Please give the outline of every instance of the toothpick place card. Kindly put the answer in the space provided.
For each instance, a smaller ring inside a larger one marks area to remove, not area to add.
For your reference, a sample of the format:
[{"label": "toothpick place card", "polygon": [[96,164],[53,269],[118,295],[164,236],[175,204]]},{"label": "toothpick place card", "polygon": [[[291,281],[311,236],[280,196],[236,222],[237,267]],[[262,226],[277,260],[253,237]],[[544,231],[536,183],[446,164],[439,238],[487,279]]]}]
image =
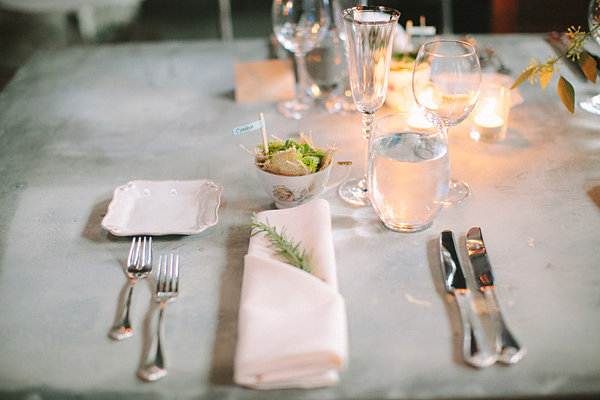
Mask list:
[{"label": "toothpick place card", "polygon": [[277,101],[293,99],[295,86],[295,78],[291,61],[274,59],[260,62],[241,63],[235,64],[236,89],[235,93],[236,101],[242,103],[246,102],[269,101]]}]

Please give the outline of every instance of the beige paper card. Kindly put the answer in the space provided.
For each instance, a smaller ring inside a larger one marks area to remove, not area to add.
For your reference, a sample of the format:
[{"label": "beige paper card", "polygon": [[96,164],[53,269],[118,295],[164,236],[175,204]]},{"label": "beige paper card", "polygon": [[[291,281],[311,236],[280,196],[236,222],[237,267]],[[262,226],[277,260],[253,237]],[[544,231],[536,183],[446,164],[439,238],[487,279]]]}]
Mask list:
[{"label": "beige paper card", "polygon": [[235,96],[237,102],[277,101],[293,99],[295,87],[295,78],[291,61],[274,59],[260,62],[240,63],[235,65],[236,87]]}]

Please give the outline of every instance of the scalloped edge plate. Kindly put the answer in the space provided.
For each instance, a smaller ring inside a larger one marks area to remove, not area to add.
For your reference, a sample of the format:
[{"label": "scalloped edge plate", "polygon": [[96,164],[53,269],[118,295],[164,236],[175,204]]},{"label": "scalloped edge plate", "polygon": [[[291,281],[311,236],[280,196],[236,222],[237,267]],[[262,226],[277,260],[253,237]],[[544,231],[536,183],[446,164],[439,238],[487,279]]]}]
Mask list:
[{"label": "scalloped edge plate", "polygon": [[106,215],[100,225],[106,230],[116,236],[154,235],[164,235],[175,234],[186,235],[198,233],[217,224],[221,193],[223,189],[221,185],[206,179],[182,181],[177,180],[169,181],[157,181],[139,180],[131,181],[115,189]]}]

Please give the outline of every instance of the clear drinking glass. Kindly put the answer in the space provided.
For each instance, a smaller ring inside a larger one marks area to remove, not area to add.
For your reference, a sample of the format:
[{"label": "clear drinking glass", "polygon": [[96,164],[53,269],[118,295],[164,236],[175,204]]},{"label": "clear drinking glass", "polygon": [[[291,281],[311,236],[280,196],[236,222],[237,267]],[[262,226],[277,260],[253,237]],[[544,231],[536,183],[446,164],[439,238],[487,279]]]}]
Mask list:
[{"label": "clear drinking glass", "polygon": [[341,185],[338,191],[343,200],[351,204],[359,206],[368,204],[366,177],[368,159],[374,114],[381,108],[385,100],[387,88],[387,81],[392,50],[393,35],[400,13],[394,9],[383,7],[360,6],[344,10],[342,14],[346,30],[346,37],[349,59],[349,73],[352,96],[357,109],[362,114],[363,130],[363,136],[366,141],[365,147],[366,153],[364,174],[362,178],[350,180]]},{"label": "clear drinking glass", "polygon": [[449,181],[449,162],[446,138],[441,130],[434,129],[420,129],[412,127],[408,122],[410,114],[404,113],[396,113],[383,117],[378,121],[373,137],[368,165],[368,192],[370,201],[385,226],[392,230],[402,232],[413,232],[423,230],[430,226],[436,216],[444,205],[447,196]]},{"label": "clear drinking glass", "polygon": [[[481,70],[478,56],[474,47],[467,42],[451,40],[438,40],[424,43],[419,49],[413,72],[413,94],[417,103],[431,122],[437,125],[441,132],[447,139],[448,129],[466,119],[476,105],[479,97],[481,85]],[[469,186],[464,182],[451,179],[446,204],[451,205],[464,201],[470,194]],[[420,73],[414,73],[418,69]]]},{"label": "clear drinking glass", "polygon": [[278,40],[284,48],[294,53],[296,66],[297,81],[296,96],[294,100],[281,103],[278,108],[285,116],[297,119],[301,119],[305,114],[311,110],[315,101],[307,95],[308,85],[306,63],[306,54],[320,42],[327,32],[330,20],[328,0],[274,0],[272,8],[272,20],[274,33]]},{"label": "clear drinking glass", "polygon": [[[581,99],[578,104],[584,110],[588,112],[593,114],[600,115],[600,94],[592,96],[587,96]],[[590,0],[589,8],[588,13],[588,21],[589,29],[592,30],[595,25],[600,17],[600,5],[594,0]],[[600,31],[596,30],[593,35],[593,37],[598,44],[600,44]]]}]

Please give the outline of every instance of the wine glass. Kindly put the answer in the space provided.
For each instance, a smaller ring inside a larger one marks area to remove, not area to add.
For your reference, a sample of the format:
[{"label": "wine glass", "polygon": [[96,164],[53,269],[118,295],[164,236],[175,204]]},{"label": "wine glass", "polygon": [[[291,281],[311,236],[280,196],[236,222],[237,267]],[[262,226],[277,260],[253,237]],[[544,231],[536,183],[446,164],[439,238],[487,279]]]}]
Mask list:
[{"label": "wine glass", "polygon": [[[417,103],[424,112],[427,118],[438,127],[447,141],[448,129],[466,119],[475,106],[479,98],[481,83],[481,69],[478,56],[475,48],[467,42],[452,40],[436,40],[422,44],[418,52],[413,71],[413,94]],[[470,194],[469,186],[464,182],[450,179],[446,206],[457,204],[465,200]]]},{"label": "wine glass", "polygon": [[[600,115],[600,94],[592,96],[587,96],[581,99],[578,104],[584,110],[588,112],[593,114]],[[600,4],[595,0],[590,0],[589,8],[588,13],[588,21],[589,29],[592,30],[597,25],[600,20]],[[593,35],[594,40],[600,45],[600,29],[596,29]]]},{"label": "wine glass", "polygon": [[306,54],[316,46],[323,38],[327,32],[330,20],[328,0],[274,0],[272,8],[272,20],[274,33],[278,40],[284,48],[294,53],[295,58],[297,82],[296,95],[294,100],[284,102],[279,105],[280,112],[286,116],[296,119],[300,119],[313,108],[314,100],[307,93],[307,83]]},{"label": "wine glass", "polygon": [[341,78],[338,86],[325,105],[327,109],[330,113],[334,113],[342,111],[357,111],[353,101],[349,82],[348,69],[348,54],[346,42],[346,32],[343,21],[342,13],[345,9],[357,6],[367,6],[367,0],[331,0],[332,15],[331,22],[330,31],[334,33],[341,44],[343,51],[343,65],[344,69],[341,74]]},{"label": "wine glass", "polygon": [[385,100],[387,88],[387,81],[392,50],[393,34],[401,12],[385,7],[359,6],[344,10],[342,15],[346,31],[346,40],[348,48],[350,85],[355,106],[362,115],[363,129],[363,138],[367,141],[365,146],[366,152],[364,173],[362,178],[350,180],[341,185],[338,191],[343,200],[351,204],[359,206],[368,204],[366,177],[374,114],[381,108]]}]

